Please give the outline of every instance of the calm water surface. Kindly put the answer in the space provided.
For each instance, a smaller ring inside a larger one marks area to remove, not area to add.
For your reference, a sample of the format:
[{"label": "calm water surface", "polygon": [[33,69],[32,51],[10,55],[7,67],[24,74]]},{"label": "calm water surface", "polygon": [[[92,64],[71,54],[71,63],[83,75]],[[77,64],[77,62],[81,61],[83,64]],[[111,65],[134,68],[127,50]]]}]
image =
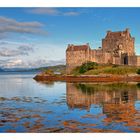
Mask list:
[{"label": "calm water surface", "polygon": [[0,76],[0,132],[140,132],[140,83],[102,83],[98,84],[92,83],[76,83],[54,82],[49,82],[39,83],[32,79],[36,75],[31,73],[1,73]]}]

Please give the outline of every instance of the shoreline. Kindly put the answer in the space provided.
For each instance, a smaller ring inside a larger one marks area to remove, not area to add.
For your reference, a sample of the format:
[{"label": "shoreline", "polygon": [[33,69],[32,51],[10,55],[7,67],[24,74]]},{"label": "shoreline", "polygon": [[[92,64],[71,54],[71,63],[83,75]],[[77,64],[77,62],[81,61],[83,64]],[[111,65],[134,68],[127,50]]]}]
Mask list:
[{"label": "shoreline", "polygon": [[63,76],[57,75],[57,76],[41,75],[37,75],[32,79],[35,79],[37,81],[56,81],[71,82],[140,82],[140,76],[136,75],[138,76],[115,76],[117,75],[110,76],[106,75],[108,76],[94,75],[90,76],[84,75],[80,76],[82,75],[78,76],[69,76],[71,75]]}]

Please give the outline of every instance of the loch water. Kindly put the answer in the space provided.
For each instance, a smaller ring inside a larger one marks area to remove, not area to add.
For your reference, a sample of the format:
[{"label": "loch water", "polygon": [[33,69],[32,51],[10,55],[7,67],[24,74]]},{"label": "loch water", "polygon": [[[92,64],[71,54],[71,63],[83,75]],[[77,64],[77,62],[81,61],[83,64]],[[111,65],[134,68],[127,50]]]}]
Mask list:
[{"label": "loch water", "polygon": [[140,83],[77,83],[55,82],[36,82],[33,78],[36,73],[16,73],[0,73],[0,132],[31,132],[48,133],[75,132],[85,133],[90,132],[99,132],[103,133],[110,132],[140,132]]}]

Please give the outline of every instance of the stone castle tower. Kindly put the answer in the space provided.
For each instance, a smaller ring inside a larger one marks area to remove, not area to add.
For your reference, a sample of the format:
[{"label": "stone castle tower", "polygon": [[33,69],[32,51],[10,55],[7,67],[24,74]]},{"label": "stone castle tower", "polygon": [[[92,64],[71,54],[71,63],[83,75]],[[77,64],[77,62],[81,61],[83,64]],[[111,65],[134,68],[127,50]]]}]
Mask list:
[{"label": "stone castle tower", "polygon": [[132,56],[135,55],[134,45],[135,39],[136,38],[131,37],[129,30],[130,29],[127,29],[124,31],[115,32],[107,31],[107,34],[105,38],[103,39],[102,40],[102,48],[104,52],[109,52],[113,54],[114,56],[116,55],[120,55],[120,53],[127,54],[128,56]]},{"label": "stone castle tower", "polygon": [[90,58],[90,54],[89,54],[91,51],[89,44],[83,45],[76,45],[78,46],[71,44],[71,45],[69,44],[67,49],[66,52],[66,63],[67,73],[71,73],[69,72],[76,67],[81,65],[86,62],[88,62]]},{"label": "stone castle tower", "polygon": [[84,45],[77,45],[69,44],[66,51],[66,63],[67,73],[69,74],[74,68],[83,64],[89,61],[94,62],[96,62],[100,64],[108,64],[106,63],[121,65],[125,65],[140,66],[140,56],[136,56],[135,53],[135,49],[134,45],[135,41],[135,38],[131,36],[131,35],[128,28],[124,31],[113,32],[111,31],[107,31],[107,33],[104,39],[102,39],[102,47],[97,49],[91,49],[88,43]]}]

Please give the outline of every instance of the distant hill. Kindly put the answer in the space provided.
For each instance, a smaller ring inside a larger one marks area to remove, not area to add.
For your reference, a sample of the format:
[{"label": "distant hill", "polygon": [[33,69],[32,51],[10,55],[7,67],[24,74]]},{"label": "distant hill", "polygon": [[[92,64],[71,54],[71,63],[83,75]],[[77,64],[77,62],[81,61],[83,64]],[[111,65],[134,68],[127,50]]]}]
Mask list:
[{"label": "distant hill", "polygon": [[38,70],[43,71],[49,69],[53,70],[55,72],[65,72],[66,68],[66,65],[55,65],[57,66],[52,66],[42,67],[35,70]]},{"label": "distant hill", "polygon": [[50,69],[54,71],[55,72],[64,72],[66,68],[66,66],[64,65],[57,65],[55,66],[51,66],[36,68],[29,68],[31,69],[27,68],[3,68],[5,69],[0,68],[0,72],[39,72],[40,70],[40,72],[45,70]]},{"label": "distant hill", "polygon": [[4,68],[3,71],[6,72],[33,72],[38,71],[36,69],[22,68]]}]

